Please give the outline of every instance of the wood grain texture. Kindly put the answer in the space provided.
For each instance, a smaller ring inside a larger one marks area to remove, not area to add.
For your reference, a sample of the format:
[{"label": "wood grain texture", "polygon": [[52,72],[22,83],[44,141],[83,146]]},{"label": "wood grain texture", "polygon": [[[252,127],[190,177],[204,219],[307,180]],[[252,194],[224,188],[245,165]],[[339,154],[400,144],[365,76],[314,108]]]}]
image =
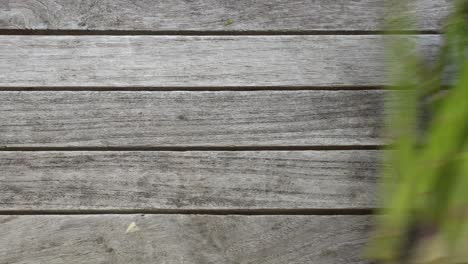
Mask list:
[{"label": "wood grain texture", "polygon": [[[111,263],[115,264],[138,263],[145,264],[160,263],[173,264],[188,263],[199,264],[240,263],[263,264],[302,264],[306,263],[323,264],[348,264],[367,263],[362,256],[369,230],[372,226],[371,217],[367,216],[217,216],[195,215],[116,215],[52,216],[0,216],[0,264],[19,264],[45,263],[52,264]],[[135,232],[126,233],[127,227],[134,222],[139,230]]]},{"label": "wood grain texture", "polygon": [[[316,35],[314,36],[104,36],[0,36],[0,87],[179,87],[203,87],[308,86],[328,87],[333,86],[373,86],[385,84],[386,74],[384,63],[384,43],[382,35]],[[424,36],[404,37],[400,41],[416,40],[426,54],[426,58],[431,59],[438,49],[441,41],[439,35],[422,35]],[[399,38],[399,36],[389,36],[389,38]]]},{"label": "wood grain texture", "polygon": [[89,152],[0,152],[0,210],[48,210],[147,209],[282,209],[373,208],[375,204],[375,185],[377,178],[379,152],[375,150],[352,150],[348,151],[224,151],[154,152],[150,151],[138,152],[99,152],[95,151]]},{"label": "wood grain texture", "polygon": [[[272,31],[276,30],[287,31],[332,30],[376,30],[381,29],[385,0],[355,0],[351,1],[321,0],[312,1],[308,0],[205,0],[201,1],[173,0],[154,1],[150,0],[43,0],[3,0],[0,4],[0,28],[11,29],[108,30],[178,31]],[[427,30],[439,30],[449,12],[453,0],[414,0],[410,2],[413,9],[412,16],[419,18],[416,29]]]},{"label": "wood grain texture", "polygon": [[364,90],[360,91],[151,91],[38,91],[34,92],[20,91],[5,91],[0,93],[0,146],[7,147],[189,147],[215,146],[219,147],[244,146],[364,145],[377,145],[382,143],[379,136],[382,125],[384,92],[377,90]]}]

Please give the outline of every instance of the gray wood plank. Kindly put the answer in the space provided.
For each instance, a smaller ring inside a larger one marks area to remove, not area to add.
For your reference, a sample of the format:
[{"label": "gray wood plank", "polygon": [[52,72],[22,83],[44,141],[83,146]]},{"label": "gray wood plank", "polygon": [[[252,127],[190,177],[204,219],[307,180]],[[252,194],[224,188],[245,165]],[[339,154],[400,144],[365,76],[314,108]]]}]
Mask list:
[{"label": "gray wood plank", "polygon": [[377,145],[382,143],[379,133],[382,127],[384,92],[379,90],[341,91],[314,91],[301,90],[297,91],[137,91],[4,91],[0,93],[0,146],[5,147],[197,147],[214,146],[218,147],[245,146],[256,147],[272,146]]},{"label": "gray wood plank", "polygon": [[[316,35],[314,36],[0,36],[0,87],[162,87],[180,87],[295,86],[317,86],[321,87],[338,86],[373,86],[385,84],[386,74],[384,63],[384,43],[382,35]],[[424,36],[404,37],[401,42],[413,38],[419,42],[428,59],[433,58],[441,42],[439,35],[422,35]],[[389,36],[389,38],[397,38],[400,36]]]},{"label": "gray wood plank", "polygon": [[[352,1],[320,0],[313,1],[303,0],[205,0],[201,1],[169,0],[156,1],[150,0],[102,0],[98,1],[86,0],[3,0],[0,4],[0,28],[7,29],[49,29],[72,30],[134,30],[157,31],[239,31],[260,30],[264,31],[279,30],[377,30],[381,28],[385,0],[356,0]],[[412,14],[419,18],[418,28],[424,30],[436,30],[440,28],[452,5],[453,0],[414,0],[410,2],[414,8]]]},{"label": "gray wood plank", "polygon": [[342,209],[358,208],[363,209],[375,207],[375,186],[377,178],[379,150],[350,150],[345,151],[222,151],[154,152],[150,151],[136,152],[93,151],[89,152],[74,151],[70,152],[0,152],[0,209],[13,211],[26,210],[68,210],[191,209]]},{"label": "gray wood plank", "polygon": [[[372,221],[371,216],[217,216],[195,215],[47,215],[45,216],[0,216],[0,263],[5,264],[23,264],[42,263],[53,264],[104,263],[123,264],[132,263],[151,264],[156,263],[177,264],[181,263],[206,264],[235,264],[239,263],[298,264],[310,263],[319,264],[347,264],[368,263],[362,256]],[[128,227],[134,222],[139,231],[126,232]]]}]

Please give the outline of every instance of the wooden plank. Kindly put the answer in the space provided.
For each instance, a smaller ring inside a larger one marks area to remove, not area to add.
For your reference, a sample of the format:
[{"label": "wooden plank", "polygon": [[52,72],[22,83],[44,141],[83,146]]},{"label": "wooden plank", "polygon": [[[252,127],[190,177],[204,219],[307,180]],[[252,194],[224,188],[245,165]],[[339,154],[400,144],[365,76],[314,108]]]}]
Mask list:
[{"label": "wooden plank", "polygon": [[[223,1],[213,0],[194,1],[178,0],[164,0],[160,1],[144,0],[104,0],[96,1],[82,0],[78,1],[66,0],[3,0],[0,4],[0,28],[6,29],[99,30],[182,31],[268,31],[276,30],[287,31],[334,30],[377,30],[381,28],[385,0],[361,0],[347,1],[325,0],[314,1],[300,0],[263,0],[249,1],[227,0]],[[413,16],[419,18],[418,29],[427,30],[438,30],[449,12],[453,0],[412,0]]]},{"label": "wooden plank", "polygon": [[[0,36],[0,87],[162,87],[181,87],[294,86],[317,86],[321,87],[338,86],[373,86],[385,84],[384,48],[383,37],[376,35],[316,35],[314,36],[63,36]],[[424,35],[403,38],[401,42],[413,37],[420,43],[428,59],[433,58],[440,44],[440,35]],[[395,39],[400,36],[388,36]]]},{"label": "wooden plank", "polygon": [[[72,264],[85,263],[111,263],[115,264],[134,263],[148,264],[157,263],[177,264],[182,263],[213,264],[226,263],[245,263],[294,264],[313,263],[317,264],[360,263],[367,263],[362,256],[369,230],[372,225],[370,216],[217,216],[195,215],[46,215],[44,216],[0,216],[0,258],[3,263],[15,264],[24,263]],[[125,232],[133,222],[137,227],[137,231]]]},{"label": "wooden plank", "polygon": [[184,147],[278,146],[369,145],[377,145],[382,143],[379,136],[382,125],[383,91],[375,90],[347,91],[314,91],[301,90],[297,91],[162,91],[38,91],[34,92],[20,91],[3,91],[0,95],[0,146],[7,147]]},{"label": "wooden plank", "polygon": [[71,152],[0,152],[0,210],[44,210],[155,209],[288,209],[371,208],[375,207],[375,185],[377,177],[379,151],[373,150],[352,150],[345,151],[224,151],[154,152],[150,151],[138,152],[100,152],[96,151],[86,152],[75,151]]}]

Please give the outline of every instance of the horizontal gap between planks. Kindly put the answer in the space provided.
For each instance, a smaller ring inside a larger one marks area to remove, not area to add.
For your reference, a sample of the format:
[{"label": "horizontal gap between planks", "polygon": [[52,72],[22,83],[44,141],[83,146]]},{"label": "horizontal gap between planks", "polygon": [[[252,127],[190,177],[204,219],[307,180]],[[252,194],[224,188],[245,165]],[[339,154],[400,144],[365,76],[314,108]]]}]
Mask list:
[{"label": "horizontal gap between planks", "polygon": [[68,87],[49,87],[43,86],[41,87],[0,87],[0,92],[5,91],[32,91],[30,92],[39,91],[285,91],[329,91],[354,91],[377,90],[387,89],[383,86],[270,86],[254,87],[236,86],[214,87],[140,87]]},{"label": "horizontal gap between planks", "polygon": [[[137,92],[141,91],[158,92],[174,92],[181,91],[196,92],[237,91],[247,92],[250,91],[254,92],[257,91],[334,91],[377,91],[385,90],[390,91],[395,91],[402,90],[397,87],[387,85],[387,86],[382,85],[383,86],[306,86],[273,86],[251,87],[242,86],[210,87],[132,87],[71,87],[44,87],[46,86],[38,87],[0,87],[0,92],[9,92],[16,91],[20,92],[24,91],[31,92],[42,92],[46,91],[69,92],[92,91],[121,92]],[[442,92],[446,92],[452,88],[451,86],[443,86],[441,90]],[[428,95],[432,96],[433,94]]]},{"label": "horizontal gap between planks", "polygon": [[375,214],[376,210],[374,209],[314,209],[309,209],[135,209],[113,210],[0,210],[0,215],[92,215],[115,214],[113,215],[122,214],[138,214],[147,215],[170,214],[201,215],[283,215],[370,215]]},{"label": "horizontal gap between planks", "polygon": [[437,30],[414,30],[386,31],[378,30],[374,31],[368,30],[303,30],[299,31],[295,30],[276,30],[272,31],[264,30],[254,30],[230,31],[226,30],[206,31],[167,30],[159,31],[135,30],[56,30],[58,29],[50,30],[6,29],[0,29],[0,35],[101,35],[118,36],[123,35],[127,36],[136,35],[169,35],[192,36],[249,36],[258,35],[262,36],[277,35],[384,35],[427,35],[440,34],[441,32]]},{"label": "horizontal gap between planks", "polygon": [[382,145],[346,145],[340,146],[327,145],[323,146],[168,146],[146,147],[139,146],[129,147],[122,147],[118,146],[106,147],[45,147],[0,147],[0,152],[4,152],[9,151],[9,152],[28,151],[182,151],[180,152],[189,151],[306,151],[321,150],[325,151],[330,150],[376,150],[389,148],[388,146]]}]

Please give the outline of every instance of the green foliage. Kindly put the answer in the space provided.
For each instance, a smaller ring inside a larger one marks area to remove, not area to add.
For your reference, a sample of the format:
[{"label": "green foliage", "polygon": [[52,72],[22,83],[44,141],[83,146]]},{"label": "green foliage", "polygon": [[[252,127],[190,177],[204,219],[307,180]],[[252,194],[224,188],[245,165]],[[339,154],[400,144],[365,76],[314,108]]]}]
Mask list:
[{"label": "green foliage", "polygon": [[231,19],[229,19],[225,22],[224,26],[228,26],[234,23],[234,20],[230,18]]},{"label": "green foliage", "polygon": [[[444,45],[441,50],[439,60],[435,65],[429,66],[422,57],[417,55],[416,45],[409,36],[392,37],[394,42],[390,43],[391,51],[389,55],[391,66],[392,90],[398,90],[393,94],[391,112],[387,121],[387,132],[392,138],[394,148],[386,152],[382,189],[383,202],[381,215],[374,238],[371,242],[370,256],[388,263],[468,263],[468,21],[468,0],[453,1],[456,9],[446,25]],[[411,23],[406,15],[401,15],[397,18],[392,17],[389,30],[400,28]],[[427,113],[431,113],[429,118],[420,118]],[[405,10],[406,7],[400,5],[397,10]],[[450,74],[450,82],[445,77]]]}]

